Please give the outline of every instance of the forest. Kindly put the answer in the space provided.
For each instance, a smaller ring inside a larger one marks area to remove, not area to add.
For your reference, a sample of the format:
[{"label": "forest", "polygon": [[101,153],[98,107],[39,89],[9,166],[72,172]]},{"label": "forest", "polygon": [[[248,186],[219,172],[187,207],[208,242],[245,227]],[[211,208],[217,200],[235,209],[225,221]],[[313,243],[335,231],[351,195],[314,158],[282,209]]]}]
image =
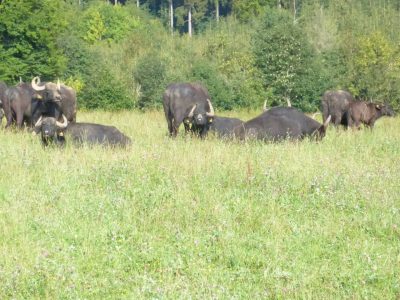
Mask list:
[{"label": "forest", "polygon": [[391,103],[397,111],[400,107],[400,36],[397,30],[400,26],[400,2],[395,0],[195,0],[101,0],[0,0],[0,80],[12,86],[21,80],[29,83],[33,76],[52,81],[59,79],[78,92],[79,109],[125,110],[130,109],[150,110],[161,108],[161,94],[170,82],[202,82],[209,90],[217,110],[249,109],[260,108],[266,100],[269,106],[284,104],[287,100],[305,112],[318,111],[321,96],[327,89],[345,89],[362,99]]}]

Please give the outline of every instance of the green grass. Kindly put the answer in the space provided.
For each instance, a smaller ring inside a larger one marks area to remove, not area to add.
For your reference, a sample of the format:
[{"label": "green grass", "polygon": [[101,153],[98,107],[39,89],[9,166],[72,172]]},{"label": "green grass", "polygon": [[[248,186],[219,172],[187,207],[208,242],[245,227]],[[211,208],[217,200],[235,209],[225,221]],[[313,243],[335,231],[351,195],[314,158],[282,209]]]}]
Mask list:
[{"label": "green grass", "polygon": [[[131,112],[113,113],[97,112],[87,113],[79,112],[78,120],[115,125],[133,139],[133,145],[129,149],[75,148],[69,145],[64,149],[42,149],[38,138],[26,133],[0,130],[0,299],[46,299],[197,298],[229,298],[398,299],[400,293],[400,118],[380,119],[373,131],[365,130],[357,132],[330,129],[322,142],[288,142],[277,144],[224,142],[210,137],[204,141],[182,137],[173,140],[167,137],[166,123],[161,112],[145,113]],[[255,113],[230,114],[247,119]]]}]

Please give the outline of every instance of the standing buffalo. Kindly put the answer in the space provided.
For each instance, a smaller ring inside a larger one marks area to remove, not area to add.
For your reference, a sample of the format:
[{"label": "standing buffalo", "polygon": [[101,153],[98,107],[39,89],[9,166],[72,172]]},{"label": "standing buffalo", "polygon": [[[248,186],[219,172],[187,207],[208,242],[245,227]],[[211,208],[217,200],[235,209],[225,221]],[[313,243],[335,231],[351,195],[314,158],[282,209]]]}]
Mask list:
[{"label": "standing buffalo", "polygon": [[242,124],[243,122],[242,120],[235,118],[223,117],[215,116],[212,122],[209,127],[209,130],[216,133],[217,136],[221,138],[226,138],[233,137],[234,133],[234,128]]},{"label": "standing buffalo", "polygon": [[40,77],[34,77],[31,83],[32,88],[37,92],[43,94],[43,101],[46,102],[56,103],[57,104],[55,108],[59,115],[54,116],[61,120],[61,114],[64,114],[69,122],[76,122],[76,115],[77,101],[76,92],[71,88],[65,85],[59,83],[59,81],[55,84],[51,82],[47,82],[40,84]]},{"label": "standing buffalo", "polygon": [[293,108],[287,107],[274,107],[255,118],[244,123],[234,129],[235,136],[240,139],[251,138],[268,141],[277,141],[285,139],[302,139],[308,136],[320,140],[325,136],[326,130],[331,118],[329,115],[323,125],[303,113]]},{"label": "standing buffalo", "polygon": [[32,89],[25,86],[18,86],[14,87],[10,87],[6,90],[4,99],[3,106],[7,122],[6,127],[9,127],[13,121],[16,121],[18,127],[22,127],[22,126],[25,121],[28,125],[32,125],[32,110],[37,110],[41,104],[39,98],[36,98],[36,95]]},{"label": "standing buffalo", "polygon": [[7,86],[4,82],[0,82],[0,125],[1,125],[3,117],[4,117],[3,103],[5,96],[5,92],[7,88]]},{"label": "standing buffalo", "polygon": [[349,109],[347,119],[348,126],[352,127],[354,126],[359,129],[361,124],[362,123],[371,128],[373,128],[374,124],[376,120],[383,116],[394,116],[394,112],[391,106],[362,101],[355,101],[349,104]]},{"label": "standing buffalo", "polygon": [[214,117],[214,110],[210,101],[210,97],[207,90],[199,84],[193,83],[177,83],[168,86],[163,95],[163,105],[166,119],[168,124],[168,128],[170,136],[176,137],[180,124],[184,121],[185,132],[191,131],[197,134],[201,137],[205,136]]},{"label": "standing buffalo", "polygon": [[32,79],[31,84],[24,83],[20,83],[15,87],[8,88],[6,91],[3,105],[7,121],[6,127],[9,127],[15,120],[18,127],[22,127],[24,121],[29,126],[33,126],[42,115],[54,117],[60,120],[62,114],[67,116],[68,121],[73,122],[76,120],[76,94],[71,88],[58,84],[60,83],[55,84],[50,82],[39,85],[40,81],[38,77]]},{"label": "standing buffalo", "polygon": [[326,91],[322,98],[321,105],[321,109],[323,117],[323,121],[325,122],[330,114],[331,115],[332,123],[336,126],[340,124],[346,127],[348,126],[347,121],[347,111],[348,113],[350,103],[355,99],[349,92],[341,90],[336,91]]},{"label": "standing buffalo", "polygon": [[52,117],[43,117],[41,116],[35,125],[35,129],[41,131],[41,138],[43,145],[47,146],[51,143],[62,146],[64,145],[66,140],[65,136],[69,136],[74,144],[98,144],[110,146],[126,146],[131,144],[130,138],[126,136],[115,127],[89,123],[68,123],[67,119],[63,114],[62,116],[63,122],[58,122],[56,118]]}]

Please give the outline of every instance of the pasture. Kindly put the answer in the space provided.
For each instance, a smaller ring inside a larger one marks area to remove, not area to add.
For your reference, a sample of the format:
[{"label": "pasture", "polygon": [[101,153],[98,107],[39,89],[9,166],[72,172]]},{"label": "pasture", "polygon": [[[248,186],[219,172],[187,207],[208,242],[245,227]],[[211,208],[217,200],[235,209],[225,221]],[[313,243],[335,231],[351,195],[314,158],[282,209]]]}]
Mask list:
[{"label": "pasture", "polygon": [[[78,120],[114,125],[133,139],[129,149],[75,148],[69,145],[64,149],[51,148],[43,149],[38,138],[26,132],[0,131],[0,299],[52,299],[219,298],[292,298],[336,299],[340,298],[395,299],[400,296],[400,118],[381,118],[373,130],[347,131],[330,129],[321,143],[307,141],[275,144],[226,142],[210,137],[203,141],[188,137],[168,138],[163,112],[138,113],[78,112]],[[231,116],[247,119],[257,113],[242,112]]]}]

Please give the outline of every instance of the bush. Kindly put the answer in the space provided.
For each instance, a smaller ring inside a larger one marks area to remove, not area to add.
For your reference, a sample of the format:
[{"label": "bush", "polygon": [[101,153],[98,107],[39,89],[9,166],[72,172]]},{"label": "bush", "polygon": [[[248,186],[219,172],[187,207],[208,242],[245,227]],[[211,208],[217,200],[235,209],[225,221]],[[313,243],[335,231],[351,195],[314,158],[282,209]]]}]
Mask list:
[{"label": "bush", "polygon": [[136,82],[140,88],[141,93],[138,100],[137,106],[141,109],[146,109],[160,107],[162,102],[161,97],[166,85],[166,69],[163,60],[155,53],[148,53],[148,54],[140,58],[134,70],[133,75]]},{"label": "bush", "polygon": [[93,72],[91,77],[87,79],[81,93],[79,95],[79,106],[88,109],[94,109],[117,110],[133,108],[134,104],[132,100],[128,95],[126,87],[118,80],[105,68],[100,68]]},{"label": "bush", "polygon": [[318,106],[316,101],[324,89],[322,77],[315,62],[316,56],[301,29],[293,25],[291,17],[287,12],[276,10],[270,10],[254,36],[254,51],[256,59],[256,65],[262,74],[265,89],[273,90],[275,98],[272,105],[286,104],[286,99],[290,99],[293,104],[298,107],[307,110],[316,110]]},{"label": "bush", "polygon": [[197,81],[203,84],[208,90],[211,97],[212,102],[216,108],[224,110],[231,110],[234,106],[232,89],[230,87],[223,79],[218,73],[216,69],[210,64],[203,60],[199,60],[193,64],[192,69],[192,81]]}]

